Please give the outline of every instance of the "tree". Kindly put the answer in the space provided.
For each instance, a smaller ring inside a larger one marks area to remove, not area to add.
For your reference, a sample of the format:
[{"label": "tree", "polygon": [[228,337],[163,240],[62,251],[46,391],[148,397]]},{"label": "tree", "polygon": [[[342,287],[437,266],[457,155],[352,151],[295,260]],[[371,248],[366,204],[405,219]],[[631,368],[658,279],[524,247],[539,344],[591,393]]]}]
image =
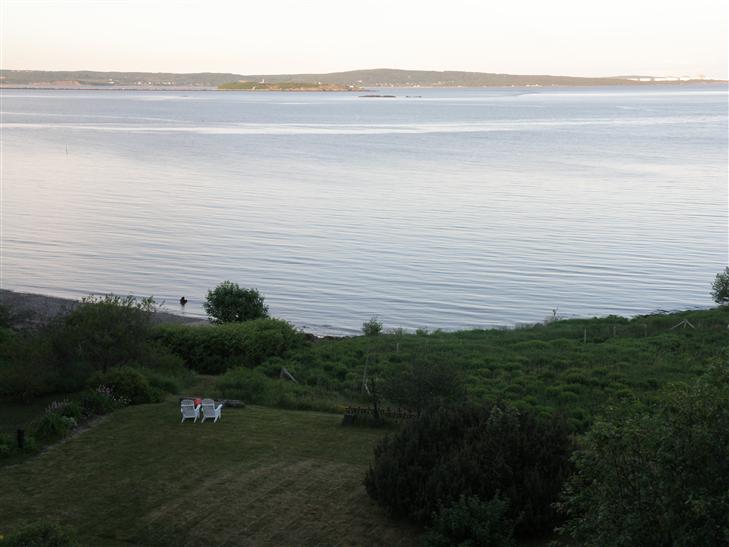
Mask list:
[{"label": "tree", "polygon": [[717,274],[712,286],[712,297],[717,304],[722,305],[729,304],[729,267],[726,267],[724,271]]},{"label": "tree", "polygon": [[647,408],[633,403],[616,407],[586,435],[574,457],[576,472],[566,485],[560,509],[569,518],[560,532],[570,538],[568,545],[627,547],[637,545],[649,547],[706,545],[710,546],[729,545],[729,366],[718,364],[692,386],[674,386],[664,393],[657,403]]},{"label": "tree", "polygon": [[224,281],[213,290],[208,291],[204,308],[213,323],[220,324],[234,322],[241,322],[268,317],[268,308],[264,303],[264,297],[255,289],[242,289],[236,282]]}]

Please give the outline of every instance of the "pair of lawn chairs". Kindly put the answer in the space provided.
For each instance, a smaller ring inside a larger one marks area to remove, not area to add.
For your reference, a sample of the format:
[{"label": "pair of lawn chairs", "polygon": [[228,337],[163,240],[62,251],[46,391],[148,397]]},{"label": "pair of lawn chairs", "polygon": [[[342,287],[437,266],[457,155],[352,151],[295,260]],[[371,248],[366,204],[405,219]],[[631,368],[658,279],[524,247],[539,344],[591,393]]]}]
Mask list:
[{"label": "pair of lawn chairs", "polygon": [[198,405],[193,399],[183,399],[180,408],[182,416],[181,423],[188,419],[192,419],[195,423],[199,418],[201,423],[208,419],[212,419],[215,423],[221,418],[222,408],[222,403],[216,406],[214,401],[211,399],[203,399]]}]

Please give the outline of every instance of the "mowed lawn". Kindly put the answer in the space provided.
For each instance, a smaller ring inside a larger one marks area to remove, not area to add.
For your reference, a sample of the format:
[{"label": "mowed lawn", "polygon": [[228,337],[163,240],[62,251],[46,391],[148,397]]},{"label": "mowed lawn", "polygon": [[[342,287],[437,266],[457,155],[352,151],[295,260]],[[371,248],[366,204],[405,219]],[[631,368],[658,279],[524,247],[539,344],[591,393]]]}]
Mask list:
[{"label": "mowed lawn", "polygon": [[361,428],[343,428],[337,415],[253,407],[224,410],[220,423],[179,423],[179,409],[174,401],[160,404],[129,407],[105,417],[92,428],[24,462],[0,468],[0,533],[6,533],[25,521],[48,517],[75,526],[87,546],[144,545],[154,546],[373,545],[414,545],[418,529],[391,519],[369,499],[361,482],[376,443],[385,432]]}]

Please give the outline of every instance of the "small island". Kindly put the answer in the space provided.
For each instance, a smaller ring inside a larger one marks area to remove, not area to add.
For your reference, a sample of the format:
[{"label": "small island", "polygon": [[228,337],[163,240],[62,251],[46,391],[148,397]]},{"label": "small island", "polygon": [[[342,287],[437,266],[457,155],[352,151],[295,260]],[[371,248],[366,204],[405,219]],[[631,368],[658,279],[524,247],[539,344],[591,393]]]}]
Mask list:
[{"label": "small island", "polygon": [[254,81],[240,81],[236,82],[231,82],[218,85],[218,90],[251,91],[274,91],[297,92],[309,92],[313,91],[332,92],[361,91],[361,88],[355,87],[356,86],[328,83],[292,82],[269,83]]}]

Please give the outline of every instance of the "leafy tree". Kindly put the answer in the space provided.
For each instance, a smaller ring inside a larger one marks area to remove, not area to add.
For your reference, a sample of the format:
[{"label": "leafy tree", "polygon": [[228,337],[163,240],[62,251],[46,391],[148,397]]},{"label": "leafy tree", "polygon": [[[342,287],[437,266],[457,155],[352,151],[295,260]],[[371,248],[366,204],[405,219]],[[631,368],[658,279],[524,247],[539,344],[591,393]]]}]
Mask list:
[{"label": "leafy tree", "polygon": [[383,322],[379,321],[377,317],[372,317],[371,319],[363,323],[362,327],[362,331],[365,336],[376,336],[382,333],[383,327]]},{"label": "leafy tree", "polygon": [[729,545],[729,366],[721,365],[714,368],[692,386],[672,387],[655,406],[646,408],[631,404],[615,408],[586,435],[574,457],[577,472],[567,483],[560,507],[569,519],[560,532],[570,538],[569,545],[628,547],[638,545],[649,547],[706,545],[710,546]]},{"label": "leafy tree", "polygon": [[264,303],[264,297],[255,289],[242,289],[236,282],[224,281],[213,290],[208,291],[204,308],[206,312],[210,317],[212,322],[218,324],[234,322],[240,322],[268,317],[268,308]]},{"label": "leafy tree", "polygon": [[712,285],[712,297],[717,304],[724,305],[729,303],[729,267],[726,267],[724,271],[717,274]]},{"label": "leafy tree", "polygon": [[572,442],[562,421],[541,419],[536,415],[499,404],[488,404],[481,406],[447,407],[426,411],[393,436],[385,437],[375,449],[374,462],[367,473],[364,482],[369,495],[396,515],[408,517],[418,523],[428,524],[439,509],[453,504],[463,496],[476,496],[482,500],[491,500],[498,494],[510,504],[505,516],[518,521],[516,532],[522,536],[549,533],[557,523],[557,515],[553,505],[570,470],[569,456]]}]

